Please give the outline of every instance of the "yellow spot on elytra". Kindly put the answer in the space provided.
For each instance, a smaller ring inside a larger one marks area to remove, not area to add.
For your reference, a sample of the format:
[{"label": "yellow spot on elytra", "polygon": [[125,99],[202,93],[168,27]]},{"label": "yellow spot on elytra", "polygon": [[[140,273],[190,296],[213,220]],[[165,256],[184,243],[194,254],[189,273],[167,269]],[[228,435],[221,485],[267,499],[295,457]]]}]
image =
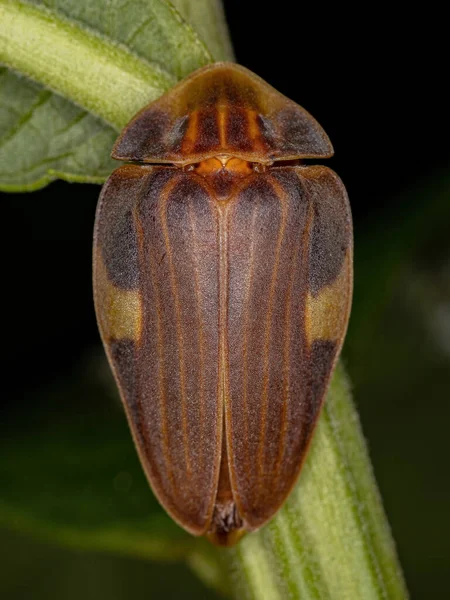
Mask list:
[{"label": "yellow spot on elytra", "polygon": [[318,295],[314,296],[310,293],[308,293],[305,310],[305,327],[308,344],[311,345],[313,341],[317,339],[334,341],[341,339],[345,332],[351,297],[351,277],[349,269],[351,258],[348,250],[346,255],[339,274],[333,283],[323,288]]},{"label": "yellow spot on elytra", "polygon": [[100,251],[98,251],[96,260],[95,271],[96,278],[95,283],[96,306],[98,319],[102,333],[107,339],[131,339],[135,341],[139,340],[141,334],[142,318],[142,314],[140,294],[138,290],[124,290],[114,285],[110,280]]}]

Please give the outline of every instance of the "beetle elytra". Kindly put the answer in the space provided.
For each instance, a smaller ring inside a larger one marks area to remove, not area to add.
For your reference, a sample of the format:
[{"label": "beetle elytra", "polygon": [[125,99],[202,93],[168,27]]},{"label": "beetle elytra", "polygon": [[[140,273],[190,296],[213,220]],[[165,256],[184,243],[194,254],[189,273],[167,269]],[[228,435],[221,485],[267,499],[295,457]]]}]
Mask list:
[{"label": "beetle elytra", "polygon": [[97,211],[94,241],[94,287],[96,311],[102,339],[123,400],[132,434],[144,469],[155,495],[173,519],[193,535],[206,535],[215,543],[230,546],[246,531],[256,530],[270,519],[285,501],[299,474],[346,331],[352,295],[352,225],[346,190],[337,175],[325,166],[305,165],[303,159],[329,158],[334,152],[325,132],[307,112],[246,69],[231,63],[216,63],[196,71],[155,102],[142,110],[123,131],[113,150],[113,158],[130,162],[114,171],[103,188]]}]

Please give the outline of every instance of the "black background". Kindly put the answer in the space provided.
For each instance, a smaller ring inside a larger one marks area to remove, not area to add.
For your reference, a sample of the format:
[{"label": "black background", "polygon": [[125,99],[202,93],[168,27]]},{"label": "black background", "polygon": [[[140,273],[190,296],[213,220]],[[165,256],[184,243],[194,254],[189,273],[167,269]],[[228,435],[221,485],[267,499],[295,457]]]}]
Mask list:
[{"label": "black background", "polygon": [[[354,216],[357,257],[359,244],[375,264],[385,242],[383,231],[390,232],[409,218],[410,211],[429,201],[427,194],[448,172],[450,153],[448,138],[448,53],[439,25],[445,18],[430,5],[404,8],[376,3],[357,5],[350,11],[331,9],[324,3],[274,2],[268,7],[250,0],[224,3],[237,60],[311,112],[331,138],[336,154],[327,164],[337,171],[347,186]],[[8,436],[8,414],[32,406],[36,391],[55,379],[66,377],[88,349],[99,344],[91,296],[91,237],[98,187],[57,182],[36,193],[1,196],[2,316],[2,410]],[[449,415],[449,361],[439,358],[441,382],[427,394],[428,370],[423,379],[415,366],[409,373],[405,356],[398,357],[403,369],[396,395],[386,388],[395,380],[395,356],[389,355],[389,340],[384,338],[382,322],[371,331],[378,332],[377,354],[364,354],[376,363],[370,376],[357,367],[358,353],[350,348],[343,349],[349,372],[355,378],[355,393],[370,446],[376,472],[412,596],[419,598],[442,598],[447,585],[449,519],[442,507],[449,501],[447,426]],[[409,268],[414,271],[415,256],[434,273],[434,260],[447,265],[450,257],[450,222],[444,219],[417,249],[412,247]],[[398,287],[392,293],[393,311],[387,326],[391,328],[403,306]],[[17,555],[40,552],[33,544],[14,540]],[[429,343],[421,330],[411,341],[413,353]],[[45,598],[52,595],[50,557],[43,567],[42,579],[50,581]],[[397,334],[405,335],[417,327],[412,312]],[[121,598],[118,589],[105,591],[100,585],[96,598]],[[355,277],[370,278],[371,263],[361,263]],[[79,559],[65,550],[75,578]],[[386,355],[390,362],[390,379],[383,384]],[[370,395],[369,384],[376,380],[380,396]],[[130,572],[136,567],[123,568],[123,589]],[[422,395],[407,397],[416,384]],[[367,250],[367,239],[373,237],[373,246]],[[139,575],[145,587],[145,567]],[[416,364],[428,361],[428,357],[418,358]],[[10,591],[8,598],[21,597]]]}]

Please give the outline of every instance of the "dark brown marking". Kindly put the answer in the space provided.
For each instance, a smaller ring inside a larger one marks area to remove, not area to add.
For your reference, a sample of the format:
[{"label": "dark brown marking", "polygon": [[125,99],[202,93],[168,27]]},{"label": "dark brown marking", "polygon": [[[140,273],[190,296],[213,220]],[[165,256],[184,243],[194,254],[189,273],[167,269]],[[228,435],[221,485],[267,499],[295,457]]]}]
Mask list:
[{"label": "dark brown marking", "polygon": [[337,175],[326,167],[315,166],[306,168],[299,168],[298,173],[302,184],[308,192],[314,207],[314,220],[310,251],[310,269],[311,275],[309,283],[311,294],[315,297],[324,286],[332,284],[340,273],[345,256],[351,242],[351,215],[346,190]]},{"label": "dark brown marking", "polygon": [[286,155],[313,156],[321,155],[323,146],[321,140],[312,129],[310,121],[311,117],[306,111],[300,112],[293,106],[288,106],[281,110],[278,114],[276,134],[276,139],[279,140],[280,148],[280,152]]},{"label": "dark brown marking", "polygon": [[245,152],[251,151],[254,147],[254,142],[249,134],[249,111],[243,108],[235,107],[227,114],[225,133],[226,142],[231,151],[234,149]]},{"label": "dark brown marking", "polygon": [[136,370],[137,358],[136,345],[133,340],[123,339],[121,340],[111,340],[109,343],[109,351],[113,364],[119,365],[117,372],[119,384],[122,393],[127,399],[127,409],[130,414],[130,418],[136,421],[139,421],[138,403],[136,379]]},{"label": "dark brown marking", "polygon": [[138,284],[139,275],[137,260],[137,247],[136,234],[133,222],[132,212],[137,199],[143,193],[150,171],[148,167],[141,167],[134,165],[129,165],[116,169],[103,188],[98,206],[95,235],[102,239],[101,249],[105,266],[111,283],[124,289],[135,289]]},{"label": "dark brown marking", "polygon": [[[335,360],[338,347],[338,342],[329,340],[315,340],[312,344],[311,351],[311,396],[319,398],[324,396],[329,379],[332,367]],[[310,427],[314,427],[318,414],[318,406],[311,405],[310,410],[308,414]]]},{"label": "dark brown marking", "polygon": [[[171,136],[173,144],[174,133],[169,133],[171,129],[180,132],[179,119],[175,120],[174,124],[166,111],[159,109],[148,111],[143,109],[131,123],[127,127],[128,135],[119,138],[120,142],[116,148],[116,152],[124,156],[128,160],[136,162],[141,162],[143,157],[153,152],[159,155],[168,151],[165,141],[166,136]],[[178,145],[183,136],[182,132],[178,140]]]},{"label": "dark brown marking", "polygon": [[192,149],[192,153],[202,155],[212,149],[219,150],[220,146],[219,129],[217,117],[217,111],[215,107],[208,107],[198,112],[197,134],[195,142]]}]

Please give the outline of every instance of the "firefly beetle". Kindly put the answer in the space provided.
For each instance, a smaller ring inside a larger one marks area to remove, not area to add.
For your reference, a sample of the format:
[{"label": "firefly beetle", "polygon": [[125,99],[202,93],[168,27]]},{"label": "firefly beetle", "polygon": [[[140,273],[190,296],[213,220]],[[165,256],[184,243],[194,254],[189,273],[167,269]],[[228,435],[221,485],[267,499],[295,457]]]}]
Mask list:
[{"label": "firefly beetle", "polygon": [[232,63],[218,63],[199,69],[139,113],[124,130],[115,145],[112,157],[129,163],[116,169],[103,187],[96,216],[94,243],[94,296],[100,332],[122,398],[138,453],[154,493],[173,519],[193,535],[207,535],[215,544],[233,545],[245,531],[257,530],[283,505],[299,474],[347,328],[352,292],[352,234],[351,215],[346,191],[338,176],[327,167],[305,165],[303,159],[329,158],[334,152],[329,139],[317,122],[304,110],[248,70]]}]

